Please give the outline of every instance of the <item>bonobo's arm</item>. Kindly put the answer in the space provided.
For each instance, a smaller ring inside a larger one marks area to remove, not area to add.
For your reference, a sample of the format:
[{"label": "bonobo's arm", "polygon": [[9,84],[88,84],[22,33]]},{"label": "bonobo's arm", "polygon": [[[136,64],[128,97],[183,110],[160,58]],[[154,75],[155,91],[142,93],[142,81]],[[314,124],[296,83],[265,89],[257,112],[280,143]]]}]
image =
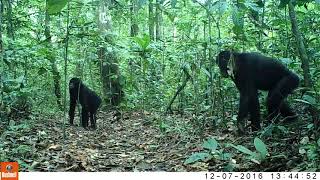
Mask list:
[{"label": "bonobo's arm", "polygon": [[245,122],[244,120],[248,115],[250,108],[251,103],[255,104],[255,98],[257,97],[254,97],[256,90],[253,82],[248,76],[246,72],[239,74],[239,75],[235,82],[238,89],[240,93],[239,112],[238,110],[237,126],[238,128],[240,133],[245,133]]},{"label": "bonobo's arm", "polygon": [[244,128],[245,123],[244,118],[246,118],[248,114],[248,109],[249,97],[247,93],[245,92],[240,92],[240,97],[239,108],[237,121],[237,125],[239,132],[243,134],[245,132]]}]

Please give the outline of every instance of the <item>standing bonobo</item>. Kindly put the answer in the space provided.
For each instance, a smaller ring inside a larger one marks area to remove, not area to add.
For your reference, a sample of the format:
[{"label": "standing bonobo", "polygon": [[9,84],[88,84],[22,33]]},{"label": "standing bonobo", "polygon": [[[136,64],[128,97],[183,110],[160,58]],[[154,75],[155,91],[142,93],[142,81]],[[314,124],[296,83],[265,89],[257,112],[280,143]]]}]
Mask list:
[{"label": "standing bonobo", "polygon": [[70,103],[69,115],[70,119],[70,124],[72,125],[73,124],[75,109],[78,100],[79,98],[82,109],[81,116],[82,121],[82,125],[84,128],[88,127],[88,119],[90,116],[90,121],[92,128],[96,129],[96,113],[102,101],[100,97],[93,91],[86,87],[79,78],[72,78],[69,83]]},{"label": "standing bonobo", "polygon": [[240,133],[244,133],[244,120],[249,112],[252,131],[260,130],[260,111],[258,95],[258,90],[263,90],[268,91],[267,103],[268,115],[268,121],[273,120],[279,113],[284,117],[291,119],[298,117],[292,110],[284,99],[297,88],[299,84],[299,77],[294,73],[290,71],[278,61],[272,58],[261,55],[257,53],[239,53],[228,51],[221,51],[217,57],[216,62],[218,65],[222,76],[226,78],[230,76],[240,93],[240,99],[238,116],[237,125]]}]

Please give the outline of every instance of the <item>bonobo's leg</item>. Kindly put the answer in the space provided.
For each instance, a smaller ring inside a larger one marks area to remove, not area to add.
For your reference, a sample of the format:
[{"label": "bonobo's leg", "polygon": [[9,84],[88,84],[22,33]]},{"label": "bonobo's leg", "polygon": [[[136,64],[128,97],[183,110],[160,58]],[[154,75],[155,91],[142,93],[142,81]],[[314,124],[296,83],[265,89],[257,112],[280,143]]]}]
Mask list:
[{"label": "bonobo's leg", "polygon": [[256,131],[261,129],[260,120],[260,108],[258,96],[258,91],[256,90],[252,90],[249,102],[249,106],[250,118],[252,131]]},{"label": "bonobo's leg", "polygon": [[73,124],[74,116],[76,104],[76,101],[75,101],[71,99],[70,102],[69,117],[69,121],[72,126]]},{"label": "bonobo's leg", "polygon": [[240,99],[238,115],[237,124],[238,130],[240,134],[244,134],[245,132],[245,122],[244,118],[246,118],[248,114],[248,106],[249,96],[244,93],[241,93],[240,91]]},{"label": "bonobo's leg", "polygon": [[282,97],[279,93],[273,92],[276,90],[270,90],[267,97],[267,108],[268,114],[267,119],[269,122],[273,121],[276,116],[278,116],[279,112],[279,111],[278,107],[281,102],[282,98]]},{"label": "bonobo's leg", "polygon": [[90,123],[92,128],[96,129],[96,118],[95,113],[90,112]]},{"label": "bonobo's leg", "polygon": [[284,100],[294,89],[298,87],[299,81],[299,79],[295,74],[291,73],[291,74],[281,79],[277,85],[271,90],[269,91],[267,99],[268,115],[268,119],[271,120],[280,113],[285,117],[289,116],[294,115],[293,111],[291,110],[289,106]]},{"label": "bonobo's leg", "polygon": [[88,125],[89,112],[84,108],[82,108],[82,125],[85,129]]},{"label": "bonobo's leg", "polygon": [[289,103],[284,100],[280,106],[280,112],[283,117],[294,116],[297,114],[291,109]]}]

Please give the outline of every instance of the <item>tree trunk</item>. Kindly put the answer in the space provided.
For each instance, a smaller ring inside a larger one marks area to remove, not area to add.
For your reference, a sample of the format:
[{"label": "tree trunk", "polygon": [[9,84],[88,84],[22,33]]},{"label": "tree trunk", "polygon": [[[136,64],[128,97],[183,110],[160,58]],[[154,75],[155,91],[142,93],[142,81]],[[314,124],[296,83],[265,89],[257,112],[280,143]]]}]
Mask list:
[{"label": "tree trunk", "polygon": [[12,17],[12,5],[10,0],[7,0],[7,27],[8,25],[7,30],[8,36],[13,40],[15,39],[14,35],[14,31]]},{"label": "tree trunk", "polygon": [[3,119],[2,113],[3,101],[3,86],[2,81],[4,69],[3,56],[3,50],[2,33],[2,25],[3,9],[3,4],[2,0],[0,0],[0,93],[1,91],[0,96],[0,118]]},{"label": "tree trunk", "polygon": [[136,22],[136,18],[135,18],[137,13],[136,10],[137,12],[136,4],[136,0],[131,0],[130,13],[130,36],[133,37],[138,35],[139,28],[137,23]]},{"label": "tree trunk", "polygon": [[[2,60],[3,56],[3,48],[2,33],[2,26],[3,22],[2,21],[3,17],[2,19],[3,15],[3,4],[2,0],[0,0],[0,62],[1,66],[3,62],[2,63],[3,59]],[[3,67],[2,65],[1,67]],[[3,72],[2,70],[1,72]]]},{"label": "tree trunk", "polygon": [[50,21],[50,17],[48,13],[48,11],[46,11],[45,18],[45,35],[47,44],[46,45],[48,50],[46,54],[46,58],[50,61],[51,67],[51,71],[53,76],[54,90],[55,95],[57,99],[57,103],[60,109],[62,109],[61,98],[61,89],[60,85],[61,77],[56,64],[56,60],[53,52],[52,52],[53,50],[51,42],[50,27],[49,25]]},{"label": "tree trunk", "polygon": [[[105,37],[105,41],[112,47],[107,48],[103,47],[99,49],[99,56],[101,64],[101,76],[103,88],[103,91],[106,96],[104,100],[106,103],[111,105],[117,109],[117,107],[121,102],[124,95],[120,82],[120,74],[118,60],[116,53],[111,44],[115,44],[114,39],[112,33],[112,22],[111,15],[109,18],[105,18],[109,21],[99,21],[100,29],[102,30],[103,34],[101,34]],[[108,5],[111,2],[106,2],[102,0],[100,2],[100,13],[106,12],[102,9],[108,9]],[[101,13],[99,16],[100,17],[104,16]]]},{"label": "tree trunk", "polygon": [[160,0],[156,0],[156,18],[155,16],[156,22],[156,39],[157,41],[161,40],[161,34],[162,20],[162,16],[161,12],[162,14],[160,7]]},{"label": "tree trunk", "polygon": [[151,40],[154,40],[154,20],[153,5],[153,0],[149,0],[149,7],[148,5],[149,9],[149,35]]},{"label": "tree trunk", "polygon": [[310,74],[309,59],[306,50],[301,33],[299,29],[296,17],[296,12],[295,14],[294,6],[292,0],[290,0],[288,4],[289,9],[289,13],[290,19],[292,26],[292,31],[295,37],[300,58],[301,58],[303,73],[304,79],[304,83],[305,87],[311,87],[312,82]]},{"label": "tree trunk", "polygon": [[[7,30],[8,38],[12,40],[10,41],[8,41],[8,49],[13,51],[12,55],[11,56],[13,57],[15,53],[15,52],[12,46],[12,43],[15,39],[14,35],[14,31],[12,17],[12,6],[10,0],[7,0],[6,3],[6,12],[7,26]],[[10,58],[6,55],[5,54],[4,60],[7,65],[8,65],[10,73],[11,72],[13,72],[14,76],[14,78],[16,78],[15,61],[10,60]],[[3,4],[3,1],[2,2]]]},{"label": "tree trunk", "polygon": [[124,96],[121,85],[120,84],[120,73],[118,65],[118,61],[114,51],[113,50],[106,52],[106,48],[101,48],[99,53],[102,61],[101,71],[101,75],[104,93],[106,96],[105,102],[113,106],[118,106],[121,102],[123,96]]}]

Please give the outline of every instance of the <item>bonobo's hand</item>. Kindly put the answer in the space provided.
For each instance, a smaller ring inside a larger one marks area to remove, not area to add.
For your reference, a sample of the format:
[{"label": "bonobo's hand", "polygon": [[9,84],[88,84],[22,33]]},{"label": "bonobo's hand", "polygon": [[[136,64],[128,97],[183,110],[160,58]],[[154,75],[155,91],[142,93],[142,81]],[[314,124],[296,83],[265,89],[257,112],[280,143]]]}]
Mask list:
[{"label": "bonobo's hand", "polygon": [[239,135],[244,135],[245,134],[245,130],[244,123],[245,122],[237,120],[237,124],[238,132]]}]

